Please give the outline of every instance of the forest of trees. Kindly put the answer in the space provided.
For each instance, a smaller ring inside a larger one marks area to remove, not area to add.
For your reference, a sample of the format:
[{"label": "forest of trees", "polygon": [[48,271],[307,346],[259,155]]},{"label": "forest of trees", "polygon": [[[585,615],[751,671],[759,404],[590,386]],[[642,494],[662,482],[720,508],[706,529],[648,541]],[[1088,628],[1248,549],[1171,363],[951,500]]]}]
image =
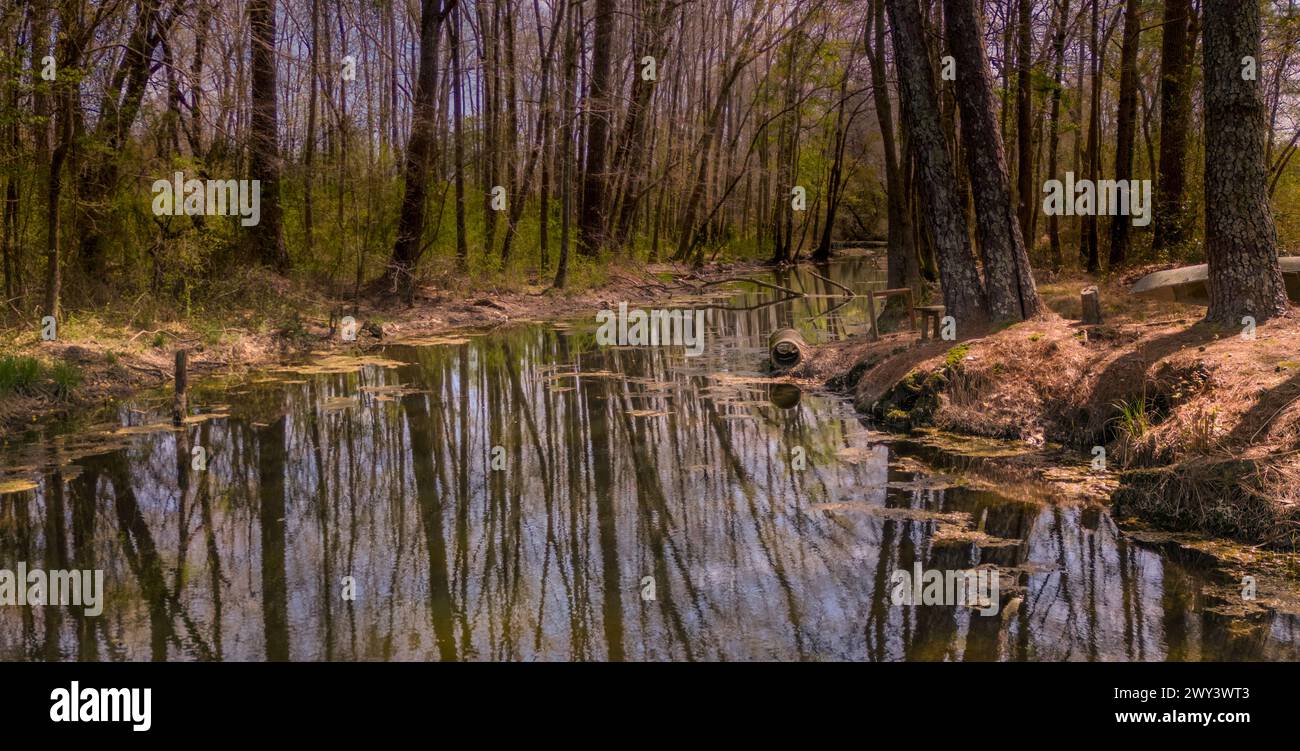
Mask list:
[{"label": "forest of trees", "polygon": [[[413,294],[419,284],[451,285],[460,277],[526,280],[559,287],[600,264],[676,261],[688,267],[720,258],[755,257],[778,263],[829,256],[835,241],[887,237],[891,288],[940,281],[944,305],[960,321],[1021,319],[1042,311],[1032,269],[1103,271],[1146,262],[1211,263],[1211,319],[1269,318],[1287,307],[1277,256],[1300,243],[1300,10],[1295,1],[1163,0],[427,0],[0,0],[0,180],[3,184],[3,295],[7,317],[28,318],[145,295],[185,307],[224,288],[232,268],[259,267],[338,295]],[[1136,227],[1124,217],[1043,215],[1043,184],[1069,172],[1078,178],[1152,180],[1155,220]],[[188,180],[260,180],[260,222],[243,227],[237,217],[155,213],[150,186],[179,172]]]}]

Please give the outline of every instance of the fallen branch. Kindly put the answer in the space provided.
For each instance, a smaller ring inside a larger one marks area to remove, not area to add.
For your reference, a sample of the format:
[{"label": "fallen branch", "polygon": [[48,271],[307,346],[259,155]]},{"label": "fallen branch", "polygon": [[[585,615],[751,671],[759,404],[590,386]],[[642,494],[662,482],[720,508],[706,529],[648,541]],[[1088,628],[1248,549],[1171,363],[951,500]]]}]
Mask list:
[{"label": "fallen branch", "polygon": [[715,304],[710,304],[695,306],[700,309],[722,310],[739,312],[756,310],[784,303],[794,299],[798,299],[801,295],[793,295],[748,306],[730,306]]},{"label": "fallen branch", "polygon": [[775,290],[794,297],[804,297],[805,293],[778,285],[747,277],[728,277],[721,279],[704,281],[701,286],[712,286],[721,284],[738,282],[745,283],[752,283],[767,288]]},{"label": "fallen branch", "polygon": [[839,283],[807,269],[804,270],[814,277],[828,283],[846,292],[849,297],[856,297],[856,294],[849,288]]}]

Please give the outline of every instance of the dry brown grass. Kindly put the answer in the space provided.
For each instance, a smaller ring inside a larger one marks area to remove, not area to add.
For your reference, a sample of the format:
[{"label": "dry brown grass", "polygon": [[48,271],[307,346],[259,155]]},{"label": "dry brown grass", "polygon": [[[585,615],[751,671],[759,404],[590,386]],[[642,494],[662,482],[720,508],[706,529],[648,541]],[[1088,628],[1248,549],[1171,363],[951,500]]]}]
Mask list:
[{"label": "dry brown grass", "polygon": [[1094,445],[1105,445],[1113,468],[1126,470],[1159,469],[1160,474],[1133,478],[1146,494],[1145,516],[1180,520],[1178,525],[1277,543],[1297,531],[1300,465],[1300,316],[1293,314],[1258,325],[1254,340],[1198,321],[1204,308],[1132,298],[1115,284],[1101,284],[1104,325],[1085,327],[1070,317],[1080,315],[1079,293],[1087,280],[1072,278],[1039,287],[1053,312],[1042,318],[957,342],[931,343],[860,367],[853,391],[859,408],[896,423],[906,411],[912,424],[926,424],[963,434],[1062,444],[1086,453]]}]

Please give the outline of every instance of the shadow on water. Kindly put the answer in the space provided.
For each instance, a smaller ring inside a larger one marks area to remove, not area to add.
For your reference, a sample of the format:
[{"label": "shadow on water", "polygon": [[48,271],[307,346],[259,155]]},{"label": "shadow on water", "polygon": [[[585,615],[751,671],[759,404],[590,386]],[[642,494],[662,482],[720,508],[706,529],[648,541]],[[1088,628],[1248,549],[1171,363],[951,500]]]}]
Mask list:
[{"label": "shadow on water", "polygon": [[[123,406],[111,419],[133,429],[101,439],[81,434],[20,447],[5,463],[36,478],[35,487],[0,495],[0,568],[102,569],[106,586],[102,616],[89,617],[78,607],[0,606],[0,658],[11,660],[675,659],[1026,660],[1296,659],[1300,635],[1295,618],[1278,615],[1244,630],[1206,606],[1206,573],[1128,541],[1103,510],[1013,499],[948,483],[900,456],[841,401],[760,378],[767,333],[794,324],[814,343],[864,333],[865,301],[844,301],[826,281],[795,269],[776,280],[810,297],[765,307],[770,291],[736,294],[737,311],[710,310],[705,354],[687,359],[679,347],[598,347],[593,320],[521,326],[433,346],[388,346],[381,361],[334,372],[295,373],[195,395],[218,415],[180,430],[152,426],[163,415],[147,402]],[[961,606],[892,604],[892,575],[919,562],[926,570],[997,566],[1007,583],[994,616]],[[871,261],[856,257],[820,271],[861,291],[884,280]],[[966,536],[942,534],[955,518],[969,521]],[[195,447],[206,453],[207,470],[194,469]]]}]

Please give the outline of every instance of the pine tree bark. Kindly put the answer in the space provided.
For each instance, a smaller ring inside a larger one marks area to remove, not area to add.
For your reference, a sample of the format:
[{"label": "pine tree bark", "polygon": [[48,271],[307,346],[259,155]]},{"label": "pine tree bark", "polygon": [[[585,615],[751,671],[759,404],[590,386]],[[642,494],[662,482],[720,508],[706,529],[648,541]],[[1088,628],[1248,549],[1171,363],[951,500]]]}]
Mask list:
[{"label": "pine tree bark", "polygon": [[957,197],[952,163],[940,118],[934,83],[930,76],[930,69],[919,10],[914,0],[885,0],[891,24],[904,117],[907,123],[910,143],[916,160],[921,192],[925,203],[925,218],[937,256],[946,312],[955,318],[959,326],[978,325],[987,320],[986,298],[970,245],[964,210]]},{"label": "pine tree bark", "polygon": [[[1289,304],[1278,261],[1276,232],[1267,193],[1267,165],[1265,161],[1267,114],[1257,78],[1261,47],[1260,7],[1258,3],[1229,0],[1205,0],[1203,58],[1205,111],[1203,132],[1214,135],[1205,142],[1206,246],[1209,300],[1206,319],[1231,327],[1241,327],[1244,315],[1261,322],[1286,312]],[[1256,74],[1245,80],[1246,57],[1255,62]]]},{"label": "pine tree bark", "polygon": [[1037,294],[1019,224],[1012,208],[1009,178],[1001,135],[995,115],[992,73],[985,52],[975,0],[944,0],[943,6],[948,48],[954,59],[958,73],[955,89],[961,112],[961,138],[974,198],[977,236],[984,264],[984,279],[990,315],[994,321],[1022,320],[1039,314],[1043,306]]}]

